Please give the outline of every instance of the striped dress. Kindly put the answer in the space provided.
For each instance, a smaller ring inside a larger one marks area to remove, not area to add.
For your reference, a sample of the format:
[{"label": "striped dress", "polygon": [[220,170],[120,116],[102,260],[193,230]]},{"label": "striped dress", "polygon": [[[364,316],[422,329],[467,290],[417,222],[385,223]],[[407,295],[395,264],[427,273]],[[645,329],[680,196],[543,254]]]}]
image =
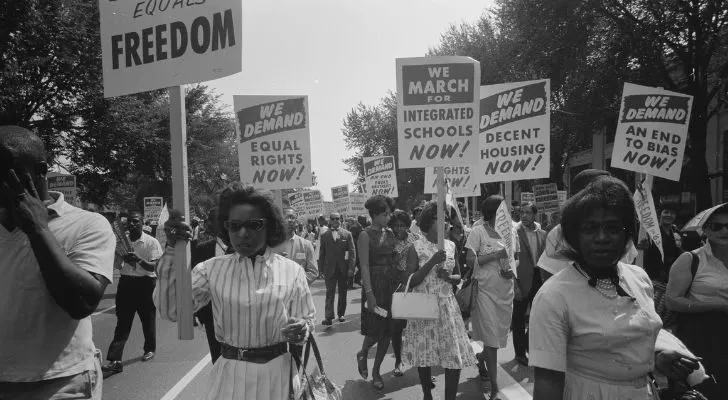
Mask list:
[{"label": "striped dress", "polygon": [[[315,309],[303,269],[295,262],[274,253],[268,249],[263,256],[257,256],[254,265],[249,258],[234,254],[216,257],[199,264],[192,270],[192,292],[195,311],[212,301],[215,331],[217,340],[232,346],[246,348],[257,348],[273,345],[285,341],[280,331],[287,323],[288,318],[302,318],[307,320],[309,331],[313,332]],[[248,399],[252,400],[283,399],[288,398],[291,361],[290,354],[285,354],[265,364],[257,364],[221,358],[214,364],[209,384],[207,399]],[[174,307],[175,285],[173,261],[174,249],[168,249],[158,263],[159,284],[155,297],[162,318],[176,320]]]}]

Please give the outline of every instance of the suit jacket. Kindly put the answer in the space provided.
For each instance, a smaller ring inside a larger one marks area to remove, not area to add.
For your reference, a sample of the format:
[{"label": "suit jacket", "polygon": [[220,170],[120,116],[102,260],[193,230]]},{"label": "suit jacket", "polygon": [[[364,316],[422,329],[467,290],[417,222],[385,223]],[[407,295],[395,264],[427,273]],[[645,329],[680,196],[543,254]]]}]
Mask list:
[{"label": "suit jacket", "polygon": [[337,241],[333,237],[333,231],[330,229],[323,234],[320,239],[320,247],[318,265],[319,263],[319,270],[326,277],[332,277],[337,269],[338,269],[348,277],[349,268],[353,268],[356,257],[356,251],[352,234],[343,228],[339,228]]},{"label": "suit jacket", "polygon": [[191,246],[191,268],[194,268],[197,264],[205,261],[211,258],[215,257],[216,240],[212,239],[204,242],[193,242]]},{"label": "suit jacket", "polygon": [[516,231],[519,239],[520,249],[517,271],[518,278],[516,284],[518,284],[523,296],[527,298],[532,289],[534,273],[538,273],[536,269],[538,259],[545,249],[547,233],[537,225],[535,230],[537,238],[536,260],[533,259],[532,250],[527,236],[526,229],[522,223],[518,223]]}]

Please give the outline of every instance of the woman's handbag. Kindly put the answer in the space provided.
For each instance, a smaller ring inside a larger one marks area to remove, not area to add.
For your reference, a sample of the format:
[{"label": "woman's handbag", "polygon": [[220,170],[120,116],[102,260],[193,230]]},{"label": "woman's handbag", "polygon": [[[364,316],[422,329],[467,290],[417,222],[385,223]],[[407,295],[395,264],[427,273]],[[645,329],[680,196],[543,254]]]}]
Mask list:
[{"label": "woman's handbag", "polygon": [[[324,372],[323,364],[318,347],[312,334],[306,344],[303,361],[298,371],[297,378],[297,382],[294,382],[293,371],[295,364],[292,359],[291,366],[290,393],[289,400],[342,400],[342,395],[341,388],[336,385],[328,378]],[[314,355],[318,366],[311,373],[307,373],[306,370],[311,348],[313,348]]]},{"label": "woman's handbag", "polygon": [[391,310],[392,318],[398,319],[417,320],[437,320],[439,317],[439,310],[438,299],[436,295],[424,293],[409,292],[410,284],[413,274],[410,274],[404,292],[396,292],[393,294]]},{"label": "woman's handbag", "polygon": [[469,272],[468,278],[463,277],[464,282],[461,288],[456,292],[455,297],[461,312],[463,319],[468,319],[470,316],[477,300],[478,288],[478,281],[472,277],[474,269],[473,267]]}]

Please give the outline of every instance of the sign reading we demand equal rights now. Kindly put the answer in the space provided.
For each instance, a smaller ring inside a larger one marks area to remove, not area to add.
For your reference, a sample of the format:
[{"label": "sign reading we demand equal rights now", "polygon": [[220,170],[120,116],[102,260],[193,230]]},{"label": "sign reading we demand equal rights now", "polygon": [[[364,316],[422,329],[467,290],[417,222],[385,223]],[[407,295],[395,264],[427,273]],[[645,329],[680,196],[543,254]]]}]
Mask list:
[{"label": "sign reading we demand equal rights now", "polygon": [[378,156],[374,157],[363,157],[366,193],[370,195],[383,195],[391,197],[398,197],[395,161],[394,156]]},{"label": "sign reading we demand equal rights now", "polygon": [[480,86],[480,149],[481,183],[544,178],[549,177],[550,158],[550,79]]},{"label": "sign reading we demand equal rights now", "polygon": [[693,97],[686,95],[661,89],[625,83],[612,156],[611,166],[664,178],[679,182],[680,177],[691,112]]},{"label": "sign reading we demand equal rights now", "polygon": [[311,186],[312,178],[307,96],[234,96],[234,104],[237,126],[239,168],[242,182],[251,184],[255,187],[269,189],[291,189]]},{"label": "sign reading we demand equal rights now", "polygon": [[470,57],[441,57],[404,58],[396,60],[397,74],[397,115],[399,168],[419,168],[433,166],[477,165],[478,161],[478,120],[480,69],[479,63]]},{"label": "sign reading we demand equal rights now", "polygon": [[146,91],[189,83],[216,79],[242,71],[242,2],[231,0],[133,0],[127,1],[99,0],[104,96],[110,97]]}]

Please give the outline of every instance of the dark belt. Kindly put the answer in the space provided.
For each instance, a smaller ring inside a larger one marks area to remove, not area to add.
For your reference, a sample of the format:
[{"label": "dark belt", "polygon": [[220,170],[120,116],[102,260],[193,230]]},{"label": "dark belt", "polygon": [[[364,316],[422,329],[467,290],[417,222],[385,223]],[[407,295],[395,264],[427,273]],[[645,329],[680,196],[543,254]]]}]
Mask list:
[{"label": "dark belt", "polygon": [[274,345],[258,348],[239,348],[221,342],[221,357],[228,359],[263,364],[268,362],[276,358],[285,353],[289,352],[289,348],[288,343],[283,342]]}]

